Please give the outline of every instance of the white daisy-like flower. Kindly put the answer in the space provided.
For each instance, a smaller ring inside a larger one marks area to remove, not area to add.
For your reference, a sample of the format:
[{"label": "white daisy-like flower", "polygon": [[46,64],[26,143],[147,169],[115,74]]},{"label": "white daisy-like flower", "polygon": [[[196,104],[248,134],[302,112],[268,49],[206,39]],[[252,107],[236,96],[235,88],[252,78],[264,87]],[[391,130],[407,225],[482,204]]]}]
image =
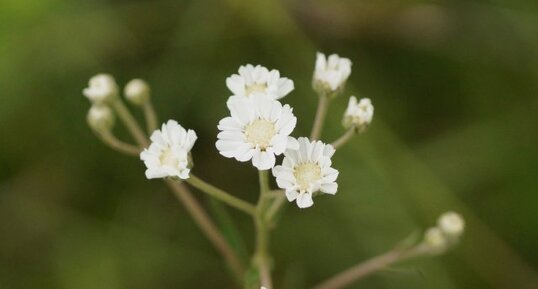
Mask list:
[{"label": "white daisy-like flower", "polygon": [[90,79],[88,87],[83,90],[83,93],[92,103],[101,104],[108,101],[113,97],[117,96],[118,92],[118,86],[115,80],[111,75],[107,74],[98,74]]},{"label": "white daisy-like flower", "polygon": [[259,65],[254,66],[250,64],[244,66],[240,66],[238,73],[240,74],[234,74],[226,79],[226,84],[235,97],[248,97],[255,94],[263,94],[267,95],[273,99],[279,99],[285,96],[294,89],[294,84],[292,80],[284,77],[280,77],[280,72],[275,69],[269,71],[266,67]]},{"label": "white daisy-like flower", "polygon": [[228,158],[234,158],[239,161],[244,162],[251,160],[253,165],[260,170],[266,170],[272,168],[275,164],[275,156],[281,154],[288,148],[297,146],[296,140],[288,136],[296,126],[297,119],[292,112],[292,108],[288,105],[284,105],[263,95],[254,95],[251,97],[230,99],[227,103],[231,116],[225,118],[220,121],[217,128],[221,131],[218,135],[216,146],[220,154]]},{"label": "white daisy-like flower", "polygon": [[348,128],[352,126],[356,127],[360,131],[364,130],[371,123],[373,116],[374,112],[374,108],[369,98],[363,98],[357,102],[357,98],[355,96],[351,96],[349,100],[348,106],[344,114],[343,123],[344,127]]},{"label": "white daisy-like flower", "polygon": [[147,168],[145,174],[148,179],[170,177],[177,177],[181,179],[185,179],[189,178],[189,153],[193,146],[197,138],[196,133],[192,130],[186,130],[174,120],[170,120],[163,124],[161,130],[157,130],[153,132],[150,138],[152,142],[148,148],[141,152],[140,157],[144,162]]},{"label": "white daisy-like flower", "polygon": [[317,55],[314,74],[314,86],[325,91],[336,91],[344,85],[351,73],[351,68],[352,62],[347,58],[340,57],[336,54],[331,54],[328,58],[322,53],[318,52]]},{"label": "white daisy-like flower", "polygon": [[298,139],[299,148],[296,150],[290,149],[286,150],[282,165],[276,166],[273,168],[272,172],[276,179],[278,187],[285,190],[288,201],[292,202],[295,200],[299,208],[305,208],[313,205],[312,194],[318,191],[328,194],[334,195],[337,191],[338,186],[336,182],[339,172],[335,169],[331,167],[331,158],[335,151],[332,145],[317,141],[310,142],[305,136]]}]

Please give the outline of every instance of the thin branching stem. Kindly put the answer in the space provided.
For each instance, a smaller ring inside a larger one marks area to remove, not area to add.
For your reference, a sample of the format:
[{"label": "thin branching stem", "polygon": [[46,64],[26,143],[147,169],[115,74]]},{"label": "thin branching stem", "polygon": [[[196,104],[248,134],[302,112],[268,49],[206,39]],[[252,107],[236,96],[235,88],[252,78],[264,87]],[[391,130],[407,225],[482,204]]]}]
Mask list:
[{"label": "thin branching stem", "polygon": [[136,120],[125,105],[119,98],[118,98],[113,100],[112,105],[120,119],[127,128],[137,143],[144,147],[147,147],[149,143],[147,138],[144,132],[139,125]]},{"label": "thin branching stem", "polygon": [[148,101],[144,103],[142,109],[144,113],[144,117],[146,121],[146,127],[149,135],[158,128],[158,119],[156,114],[152,103],[150,99]]},{"label": "thin branching stem", "polygon": [[229,205],[250,215],[255,215],[256,210],[255,206],[228,193],[223,190],[216,187],[202,180],[191,173],[187,181],[190,184],[194,187],[223,202]]},{"label": "thin branching stem", "polygon": [[272,289],[272,282],[270,265],[269,242],[269,229],[264,217],[266,208],[266,199],[265,194],[270,191],[269,184],[268,171],[264,170],[265,171],[259,171],[260,191],[260,197],[256,209],[256,213],[254,217],[254,220],[256,232],[256,246],[253,261],[259,272],[261,285],[268,289]]},{"label": "thin branching stem", "polygon": [[331,144],[336,150],[344,145],[356,134],[355,129],[354,127],[350,128],[345,132],[345,133],[332,143]]},{"label": "thin branching stem", "polygon": [[131,144],[124,142],[120,140],[109,131],[105,131],[100,133],[95,132],[101,141],[113,149],[121,153],[128,155],[134,156],[138,156],[141,152],[141,148]]},{"label": "thin branching stem", "polygon": [[316,114],[310,137],[311,140],[318,140],[321,136],[322,131],[330,100],[328,97],[324,95],[320,95]]}]

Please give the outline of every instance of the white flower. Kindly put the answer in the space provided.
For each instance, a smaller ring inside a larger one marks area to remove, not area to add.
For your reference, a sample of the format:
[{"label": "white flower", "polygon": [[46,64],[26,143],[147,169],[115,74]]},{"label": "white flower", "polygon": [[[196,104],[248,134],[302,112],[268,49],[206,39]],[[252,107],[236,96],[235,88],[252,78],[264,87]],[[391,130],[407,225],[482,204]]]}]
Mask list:
[{"label": "white flower", "polygon": [[189,178],[189,153],[197,138],[196,133],[192,130],[186,130],[174,120],[169,120],[167,123],[163,124],[161,130],[154,131],[150,138],[152,142],[150,146],[141,153],[140,157],[144,162],[147,168],[145,174],[148,179],[170,177],[177,177],[183,179]]},{"label": "white flower", "polygon": [[443,253],[447,249],[449,245],[447,240],[441,229],[437,227],[432,227],[427,230],[424,235],[424,245],[430,254],[438,254]]},{"label": "white flower", "polygon": [[148,84],[144,80],[138,79],[133,79],[125,86],[124,91],[125,96],[128,101],[136,105],[141,105],[145,103],[149,100],[150,96],[150,88]]},{"label": "white flower", "polygon": [[440,216],[438,222],[438,226],[445,235],[451,239],[456,239],[460,237],[464,230],[465,223],[462,217],[458,214],[454,212],[446,212]]},{"label": "white flower", "polygon": [[320,141],[314,141],[310,142],[307,138],[303,137],[298,139],[299,146],[298,150],[290,149],[286,150],[282,165],[273,167],[272,173],[276,178],[277,186],[285,190],[285,194],[290,202],[296,200],[298,207],[303,208],[309,207],[313,205],[312,194],[318,191],[329,194],[335,194],[338,187],[336,181],[339,172],[335,169],[331,167],[331,158],[336,150],[329,144],[325,144]]},{"label": "white flower", "polygon": [[240,66],[239,71],[238,69],[239,74],[234,74],[226,79],[226,85],[235,96],[240,97],[248,97],[255,94],[264,94],[274,99],[279,99],[285,96],[294,89],[294,84],[292,80],[284,77],[280,77],[279,71],[274,69],[270,71],[267,68],[260,65],[255,66],[248,64],[244,66]]},{"label": "white flower", "polygon": [[351,96],[349,100],[348,106],[344,115],[343,122],[344,127],[348,128],[352,126],[356,127],[360,131],[364,130],[371,123],[373,116],[374,112],[374,108],[369,98],[363,98],[358,102],[356,96]]},{"label": "white flower", "polygon": [[216,146],[220,154],[228,158],[234,158],[239,161],[244,162],[251,160],[253,165],[260,170],[266,170],[272,168],[275,164],[275,155],[281,155],[287,148],[296,146],[296,141],[288,135],[295,129],[297,120],[292,112],[292,108],[288,105],[284,105],[263,95],[254,95],[249,98],[240,98],[230,99],[227,104],[232,116],[223,119],[219,122],[218,129],[222,131],[218,134]]},{"label": "white flower", "polygon": [[102,105],[94,104],[88,112],[87,119],[88,125],[94,130],[98,132],[104,132],[109,131],[113,127],[115,119],[114,114],[110,108],[106,105]]},{"label": "white flower", "polygon": [[89,86],[83,90],[83,94],[93,103],[101,104],[108,101],[114,97],[118,94],[118,88],[117,84],[112,76],[107,74],[99,74],[89,79]]},{"label": "white flower", "polygon": [[351,67],[352,63],[349,59],[340,57],[336,54],[332,54],[327,59],[323,53],[318,52],[315,66],[314,77],[314,85],[319,90],[333,92],[343,87],[351,72]]}]

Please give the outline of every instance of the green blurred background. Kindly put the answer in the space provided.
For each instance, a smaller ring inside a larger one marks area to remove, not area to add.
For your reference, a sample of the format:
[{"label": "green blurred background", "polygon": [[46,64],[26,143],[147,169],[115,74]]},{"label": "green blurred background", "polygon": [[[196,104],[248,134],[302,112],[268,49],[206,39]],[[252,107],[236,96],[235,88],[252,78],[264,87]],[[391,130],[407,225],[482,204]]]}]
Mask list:
[{"label": "green blurred background", "polygon": [[[341,171],[339,193],[334,197],[318,197],[312,209],[301,210],[289,205],[272,241],[276,267],[276,289],[303,289],[359,261],[383,252],[414,231],[432,225],[439,214],[451,209],[462,213],[469,224],[461,245],[442,257],[421,259],[391,268],[357,283],[353,288],[406,288],[423,289],[474,288],[538,288],[538,4],[535,0],[501,1],[399,1],[395,0],[361,1],[206,1],[1,0],[0,11],[0,289],[53,288],[77,289],[150,288],[235,288],[221,260],[162,182],[145,180],[143,164],[138,159],[122,156],[101,144],[87,127],[85,117],[90,103],[80,94],[90,76],[100,72],[113,73],[121,85],[138,76],[152,84],[155,106],[162,120],[173,118],[200,135],[194,151],[195,173],[249,201],[258,199],[255,168],[219,156],[214,146],[217,121],[227,114],[225,78],[246,63],[263,64],[294,80],[296,90],[283,100],[293,106],[299,121],[293,135],[301,136],[309,133],[317,100],[309,86],[317,50],[349,57],[354,65],[345,95],[332,104],[323,138],[330,142],[341,134],[340,119],[350,94],[371,98],[377,110],[370,130],[336,153],[333,165]],[[230,212],[244,235],[248,250],[252,250],[252,222],[239,213]],[[210,208],[215,208],[200,192],[196,196]],[[115,131],[126,140],[127,133],[119,126]]]}]

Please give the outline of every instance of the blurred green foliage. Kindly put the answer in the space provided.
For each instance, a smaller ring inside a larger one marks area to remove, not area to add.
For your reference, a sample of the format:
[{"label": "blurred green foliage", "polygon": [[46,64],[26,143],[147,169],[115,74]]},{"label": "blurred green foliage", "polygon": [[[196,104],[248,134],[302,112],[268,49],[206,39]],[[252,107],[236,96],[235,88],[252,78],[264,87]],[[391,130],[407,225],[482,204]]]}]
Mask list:
[{"label": "blurred green foliage", "polygon": [[[216,253],[161,182],[145,180],[141,161],[119,155],[98,142],[84,122],[89,102],[80,94],[89,77],[99,72],[113,73],[122,84],[134,77],[144,78],[153,86],[154,102],[162,120],[173,118],[200,135],[194,151],[196,173],[251,202],[258,198],[255,169],[218,156],[214,145],[217,121],[226,115],[225,101],[229,94],[223,80],[245,62],[276,68],[295,81],[296,90],[285,99],[300,118],[294,136],[308,134],[317,102],[309,86],[316,50],[350,57],[354,64],[346,94],[371,97],[377,110],[371,130],[336,153],[334,164],[341,172],[337,197],[320,197],[313,208],[301,211],[290,205],[273,235],[276,289],[303,289],[355,263],[386,250],[413,231],[432,225],[438,215],[447,210],[461,211],[468,221],[468,230],[460,246],[443,257],[419,260],[386,270],[359,283],[353,288],[538,288],[538,194],[538,100],[538,2],[531,0],[509,1],[327,1],[206,1],[4,0],[0,2],[0,282],[0,289],[53,288],[230,288],[234,286]],[[330,142],[341,133],[340,119],[348,98],[343,96],[332,104],[323,138]],[[251,222],[240,214],[231,213],[251,250],[252,238]],[[116,132],[127,140],[127,134],[119,127]],[[202,194],[198,197],[211,207]]]}]

